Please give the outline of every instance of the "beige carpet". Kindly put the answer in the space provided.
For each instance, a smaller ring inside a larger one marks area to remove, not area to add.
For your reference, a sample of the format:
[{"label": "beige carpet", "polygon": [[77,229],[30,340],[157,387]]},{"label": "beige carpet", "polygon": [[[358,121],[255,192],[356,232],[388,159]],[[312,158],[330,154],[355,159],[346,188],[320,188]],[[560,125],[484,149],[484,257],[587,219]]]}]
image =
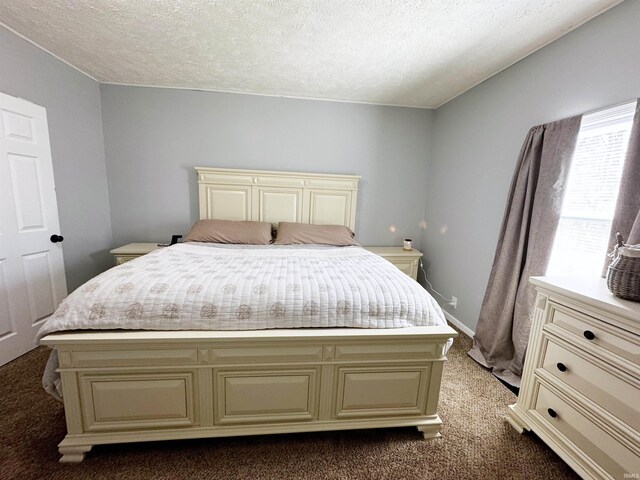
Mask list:
[{"label": "beige carpet", "polygon": [[440,414],[444,421],[443,438],[425,442],[414,428],[295,434],[145,443],[94,447],[82,464],[59,465],[56,445],[65,435],[63,407],[41,389],[40,378],[49,351],[40,348],[0,368],[0,479],[252,479],[457,479],[549,479],[578,478],[555,454],[533,435],[517,435],[504,418],[507,405],[515,401],[515,396],[486,371],[465,355],[471,344],[469,338],[461,335],[449,352],[440,402]]}]

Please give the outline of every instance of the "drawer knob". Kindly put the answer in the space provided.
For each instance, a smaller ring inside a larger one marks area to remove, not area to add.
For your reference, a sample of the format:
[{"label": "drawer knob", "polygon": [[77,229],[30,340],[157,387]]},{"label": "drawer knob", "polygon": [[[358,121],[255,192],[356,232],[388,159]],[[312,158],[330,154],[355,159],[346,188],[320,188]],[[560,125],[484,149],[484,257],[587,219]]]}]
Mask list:
[{"label": "drawer knob", "polygon": [[583,333],[584,337],[588,340],[592,340],[595,339],[595,335],[592,331],[588,330],[585,330]]},{"label": "drawer knob", "polygon": [[557,369],[562,372],[566,372],[567,370],[567,369],[566,365],[560,362],[558,363],[557,364]]},{"label": "drawer knob", "polygon": [[550,417],[555,418],[557,417],[557,413],[554,409],[550,408],[547,411]]}]

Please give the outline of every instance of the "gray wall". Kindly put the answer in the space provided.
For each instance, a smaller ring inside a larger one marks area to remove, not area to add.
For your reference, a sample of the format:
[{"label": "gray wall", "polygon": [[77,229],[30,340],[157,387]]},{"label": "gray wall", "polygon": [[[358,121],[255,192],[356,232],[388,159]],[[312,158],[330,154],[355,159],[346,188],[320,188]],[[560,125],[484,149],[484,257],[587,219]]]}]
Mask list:
[{"label": "gray wall", "polygon": [[63,246],[68,287],[70,291],[110,266],[112,262],[108,251],[112,246],[112,238],[105,167],[99,87],[97,83],[0,26],[0,91],[10,95],[23,98],[46,108],[47,112],[61,231],[65,239]]},{"label": "gray wall", "polygon": [[[475,328],[493,258],[509,186],[521,145],[528,130],[532,126],[614,104],[640,96],[640,1],[629,1],[621,4],[438,109],[434,121],[434,149],[428,166],[427,199],[427,229],[422,247],[430,263],[429,277],[435,288],[447,296],[454,295],[459,298],[457,310],[447,309],[469,328]],[[444,224],[448,227],[445,234],[439,232]]]},{"label": "gray wall", "polygon": [[[426,162],[431,146],[430,130],[433,112],[429,110],[183,90],[101,85],[104,134],[114,243],[119,245],[134,241],[167,241],[172,233],[185,233],[198,216],[195,166],[354,174],[362,175],[358,200],[357,238],[367,245],[401,245],[402,238],[409,236],[419,241],[422,231],[419,226],[426,201]],[[396,233],[389,232],[389,225],[396,225]]]}]

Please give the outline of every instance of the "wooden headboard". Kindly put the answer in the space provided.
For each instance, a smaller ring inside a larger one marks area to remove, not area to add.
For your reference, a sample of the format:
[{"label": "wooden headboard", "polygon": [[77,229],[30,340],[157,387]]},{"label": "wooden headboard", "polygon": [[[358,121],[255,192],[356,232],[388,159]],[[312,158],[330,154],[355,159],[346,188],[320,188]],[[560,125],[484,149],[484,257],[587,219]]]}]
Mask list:
[{"label": "wooden headboard", "polygon": [[280,221],[319,224],[345,225],[353,230],[355,226],[357,195],[359,176],[349,175],[317,174],[195,167],[198,174],[200,219],[212,219],[266,221],[276,224]]}]

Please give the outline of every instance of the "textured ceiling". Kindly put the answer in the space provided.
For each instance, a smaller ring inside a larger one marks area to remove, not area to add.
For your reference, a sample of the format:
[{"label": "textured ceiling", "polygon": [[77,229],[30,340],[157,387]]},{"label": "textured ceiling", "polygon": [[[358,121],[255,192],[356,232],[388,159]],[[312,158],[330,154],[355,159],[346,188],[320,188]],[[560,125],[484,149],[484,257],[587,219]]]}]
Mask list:
[{"label": "textured ceiling", "polygon": [[409,106],[437,107],[614,5],[620,0],[192,0],[1,0],[0,22],[101,82],[175,87]]}]

